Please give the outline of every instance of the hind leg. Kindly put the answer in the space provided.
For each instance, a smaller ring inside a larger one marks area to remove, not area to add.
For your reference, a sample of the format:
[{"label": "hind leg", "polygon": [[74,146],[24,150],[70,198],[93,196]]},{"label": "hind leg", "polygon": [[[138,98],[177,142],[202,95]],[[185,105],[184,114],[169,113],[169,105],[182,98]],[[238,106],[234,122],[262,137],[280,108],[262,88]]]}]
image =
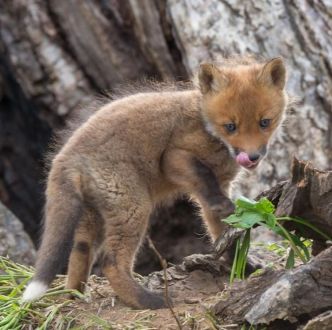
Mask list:
[{"label": "hind leg", "polygon": [[84,290],[84,285],[88,278],[93,260],[93,245],[96,238],[97,226],[96,222],[95,215],[92,210],[86,208],[83,213],[83,216],[75,233],[73,246],[69,261],[68,270],[68,275],[66,285],[66,289],[74,289],[83,292]]}]

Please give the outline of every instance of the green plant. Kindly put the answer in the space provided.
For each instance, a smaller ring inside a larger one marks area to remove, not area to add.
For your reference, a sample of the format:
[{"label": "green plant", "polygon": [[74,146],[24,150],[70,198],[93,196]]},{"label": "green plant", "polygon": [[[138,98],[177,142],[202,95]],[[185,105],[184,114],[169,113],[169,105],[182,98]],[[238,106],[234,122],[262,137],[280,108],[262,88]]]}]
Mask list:
[{"label": "green plant", "polygon": [[18,330],[23,329],[28,325],[33,325],[34,329],[41,330],[50,329],[50,325],[56,318],[59,323],[58,329],[67,329],[69,324],[75,319],[64,316],[59,318],[61,308],[71,303],[71,300],[63,300],[60,302],[56,302],[48,297],[69,293],[82,297],[81,294],[75,291],[63,289],[63,284],[55,287],[48,290],[43,299],[33,303],[21,303],[22,292],[26,284],[31,278],[33,274],[33,269],[29,267],[17,264],[7,258],[0,256],[0,330]]},{"label": "green plant", "polygon": [[257,225],[262,225],[279,235],[290,244],[290,248],[286,263],[286,268],[293,268],[295,263],[295,257],[299,257],[304,264],[310,259],[310,252],[308,246],[307,240],[302,238],[286,229],[282,224],[283,221],[292,221],[296,227],[300,229],[307,227],[314,231],[327,240],[331,240],[331,238],[306,220],[296,217],[278,217],[274,214],[275,208],[273,204],[266,198],[262,198],[258,201],[254,201],[244,197],[235,200],[235,212],[223,221],[234,227],[244,229],[245,233],[236,241],[236,249],[230,279],[231,284],[235,278],[244,279],[245,275],[245,270],[250,243],[250,234],[251,228]]}]

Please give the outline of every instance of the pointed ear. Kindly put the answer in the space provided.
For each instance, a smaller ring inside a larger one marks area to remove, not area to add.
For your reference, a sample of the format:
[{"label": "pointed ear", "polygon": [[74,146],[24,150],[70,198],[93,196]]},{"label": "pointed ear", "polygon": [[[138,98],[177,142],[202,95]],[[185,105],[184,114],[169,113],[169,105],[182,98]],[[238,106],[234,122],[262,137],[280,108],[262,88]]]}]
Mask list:
[{"label": "pointed ear", "polygon": [[278,87],[276,88],[282,89],[285,87],[286,79],[286,69],[282,58],[278,57],[271,60],[266,63],[263,67],[258,75],[258,81],[263,84]]},{"label": "pointed ear", "polygon": [[225,76],[214,64],[210,63],[202,63],[200,66],[199,72],[198,74],[199,84],[202,94],[205,94],[209,92],[217,92],[221,90],[222,88],[226,87],[228,83],[228,79]]}]

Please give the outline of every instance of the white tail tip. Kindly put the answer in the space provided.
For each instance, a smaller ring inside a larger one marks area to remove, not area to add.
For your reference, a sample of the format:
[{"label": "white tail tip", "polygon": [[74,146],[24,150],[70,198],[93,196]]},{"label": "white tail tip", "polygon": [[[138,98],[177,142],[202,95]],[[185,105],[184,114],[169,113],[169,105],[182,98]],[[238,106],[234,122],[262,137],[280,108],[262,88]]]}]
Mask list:
[{"label": "white tail tip", "polygon": [[22,301],[23,302],[30,302],[35,300],[39,298],[47,291],[48,287],[47,285],[39,281],[32,281],[26,288],[23,294]]}]

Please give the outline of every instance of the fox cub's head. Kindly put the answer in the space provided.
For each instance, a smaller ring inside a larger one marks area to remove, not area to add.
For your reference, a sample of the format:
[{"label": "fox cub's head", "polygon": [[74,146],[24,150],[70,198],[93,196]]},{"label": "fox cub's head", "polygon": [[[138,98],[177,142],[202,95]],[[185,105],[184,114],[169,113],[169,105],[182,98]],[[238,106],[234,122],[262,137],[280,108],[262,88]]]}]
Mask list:
[{"label": "fox cub's head", "polygon": [[266,153],[269,140],[282,121],[287,101],[287,97],[284,90],[286,78],[286,71],[282,58],[276,58],[267,62],[220,66],[213,64],[201,64],[199,75],[199,83],[203,98],[202,111],[207,130],[216,137],[222,140],[229,148],[231,153],[236,159],[237,163],[247,168],[255,168]]}]

